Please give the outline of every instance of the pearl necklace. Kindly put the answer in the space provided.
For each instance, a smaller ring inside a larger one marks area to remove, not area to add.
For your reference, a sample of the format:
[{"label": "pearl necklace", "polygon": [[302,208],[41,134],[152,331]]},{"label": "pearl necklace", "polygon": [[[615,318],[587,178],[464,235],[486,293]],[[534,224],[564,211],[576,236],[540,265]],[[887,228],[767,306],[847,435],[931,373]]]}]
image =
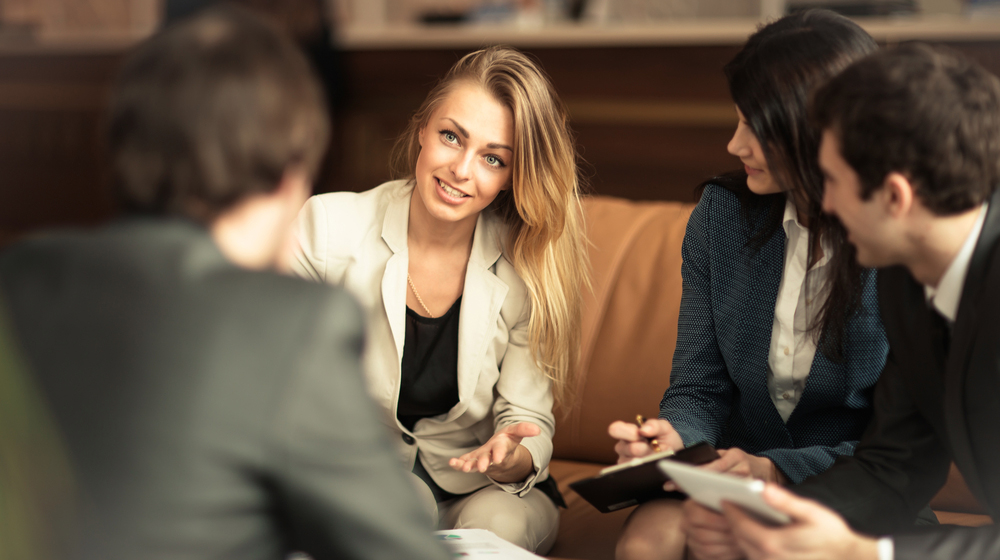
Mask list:
[{"label": "pearl necklace", "polygon": [[407,279],[409,286],[418,302],[426,313],[428,317],[433,318],[435,317],[430,311],[417,291],[413,282],[409,274],[407,274]]}]

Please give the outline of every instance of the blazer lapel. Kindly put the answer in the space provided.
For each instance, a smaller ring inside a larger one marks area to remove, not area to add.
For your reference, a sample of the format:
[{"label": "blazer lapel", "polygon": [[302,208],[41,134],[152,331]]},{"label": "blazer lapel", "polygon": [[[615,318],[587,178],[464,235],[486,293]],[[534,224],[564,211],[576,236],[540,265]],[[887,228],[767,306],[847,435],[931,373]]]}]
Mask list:
[{"label": "blazer lapel", "polygon": [[393,252],[386,264],[382,279],[381,292],[384,306],[397,352],[397,361],[401,361],[405,336],[405,316],[408,264],[408,254],[407,235],[410,195],[390,198],[384,217],[381,237]]},{"label": "blazer lapel", "polygon": [[943,373],[948,356],[945,350],[944,342],[939,337],[935,324],[934,312],[927,303],[923,285],[916,282],[908,271],[881,269],[878,274],[899,274],[904,280],[895,284],[893,289],[897,291],[892,300],[899,303],[893,306],[891,319],[893,323],[885,325],[886,330],[905,333],[895,352],[897,362],[903,367],[919,376],[919,381],[912,386],[914,398],[928,408],[924,409],[935,429],[945,429],[943,418],[934,419],[938,416],[933,411],[942,411],[941,396],[945,388],[945,377]]},{"label": "blazer lapel", "polygon": [[478,219],[467,269],[459,320],[458,377],[460,403],[449,413],[449,419],[456,417],[466,409],[475,392],[489,344],[493,339],[501,307],[510,288],[494,274],[493,268],[501,256],[499,223],[489,218],[483,212]]},{"label": "blazer lapel", "polygon": [[[900,326],[909,333],[908,342],[913,346],[905,352],[911,352],[918,357],[915,364],[930,365],[936,369],[945,365],[948,358],[943,342],[935,335],[934,316],[935,312],[927,302],[923,286],[908,276],[908,281],[897,289],[902,290],[901,298],[905,303],[901,309],[893,310],[900,314]],[[943,378],[936,374],[936,378],[943,382]]]},{"label": "blazer lapel", "polygon": [[973,344],[982,316],[980,303],[987,285],[986,278],[994,246],[1000,238],[1000,191],[996,191],[991,198],[983,228],[974,250],[964,284],[955,324],[953,328],[951,345],[946,370],[945,419],[956,464],[961,465],[963,476],[973,493],[978,496],[984,496],[983,487],[977,470],[968,430],[965,406],[965,385],[969,374],[968,367]]},{"label": "blazer lapel", "polygon": [[734,356],[741,361],[740,367],[732,368],[731,372],[750,372],[750,379],[733,379],[748,402],[756,402],[761,413],[767,415],[774,426],[785,426],[767,390],[766,375],[774,315],[784,264],[786,236],[783,229],[779,228],[767,243],[760,249],[758,254],[749,256],[749,284],[743,287],[748,304],[743,307],[739,350]]}]

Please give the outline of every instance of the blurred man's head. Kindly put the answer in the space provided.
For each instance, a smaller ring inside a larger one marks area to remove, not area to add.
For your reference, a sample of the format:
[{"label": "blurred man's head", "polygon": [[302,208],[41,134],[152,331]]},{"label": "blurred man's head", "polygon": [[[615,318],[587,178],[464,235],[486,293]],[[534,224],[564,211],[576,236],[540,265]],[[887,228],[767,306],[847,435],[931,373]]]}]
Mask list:
[{"label": "blurred man's head", "polygon": [[877,52],[853,64],[816,93],[812,114],[824,133],[818,158],[825,177],[824,210],[837,215],[848,231],[850,241],[857,247],[859,262],[870,267],[906,263],[908,253],[925,240],[928,224],[962,216],[978,208],[993,192],[1000,181],[1000,81],[984,69],[958,55],[922,45],[909,45]]},{"label": "blurred man's head", "polygon": [[306,59],[294,44],[271,25],[240,9],[214,8],[171,26],[142,45],[126,62],[115,89],[108,136],[116,196],[128,212],[156,216],[181,216],[209,225],[248,198],[278,192],[289,177],[308,186],[325,151],[329,128],[324,98]]}]

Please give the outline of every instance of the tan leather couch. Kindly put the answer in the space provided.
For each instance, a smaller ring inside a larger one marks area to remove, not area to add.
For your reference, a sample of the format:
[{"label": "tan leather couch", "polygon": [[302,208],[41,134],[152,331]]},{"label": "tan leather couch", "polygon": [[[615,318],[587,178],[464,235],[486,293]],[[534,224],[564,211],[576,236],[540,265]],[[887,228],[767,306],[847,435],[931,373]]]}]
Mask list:
[{"label": "tan leather couch", "polygon": [[[591,245],[590,256],[593,273],[593,292],[585,295],[580,388],[577,393],[578,405],[568,413],[558,413],[554,454],[551,469],[570,507],[562,512],[558,538],[550,557],[587,560],[608,560],[614,557],[614,547],[623,523],[633,508],[606,514],[600,513],[567,487],[570,482],[594,475],[602,468],[615,462],[614,442],[607,434],[607,426],[613,421],[634,419],[637,413],[656,418],[660,398],[669,383],[670,363],[675,344],[681,288],[681,245],[692,204],[669,202],[636,202],[607,197],[593,197],[584,201]],[[970,494],[954,467],[950,479],[932,503],[942,522],[969,525],[991,523],[985,511]]]}]

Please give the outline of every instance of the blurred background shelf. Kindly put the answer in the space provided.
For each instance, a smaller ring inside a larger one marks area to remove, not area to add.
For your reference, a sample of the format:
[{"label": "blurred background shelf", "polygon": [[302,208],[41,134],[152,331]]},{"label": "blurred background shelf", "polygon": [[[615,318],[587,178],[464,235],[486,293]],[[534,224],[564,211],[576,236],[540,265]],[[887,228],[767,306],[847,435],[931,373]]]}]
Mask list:
[{"label": "blurred background shelf", "polygon": [[[711,18],[662,21],[657,23],[559,23],[546,26],[474,25],[391,23],[379,26],[345,25],[335,32],[336,54],[320,63],[337,81],[335,138],[316,191],[366,190],[390,178],[387,163],[392,143],[434,82],[463,54],[487,44],[508,43],[527,51],[542,64],[569,108],[590,192],[636,199],[695,200],[695,186],[712,175],[740,166],[725,150],[736,120],[721,69],[759,23],[755,18]],[[115,214],[108,191],[101,142],[102,119],[117,68],[128,50],[157,26],[143,10],[135,10],[117,25],[35,27],[18,20],[0,20],[0,163],[0,244],[43,226],[87,226],[103,222]],[[1000,74],[1000,21],[942,15],[857,19],[883,45],[918,39],[947,45],[974,58],[996,74]],[[0,17],[17,0],[0,0]]]},{"label": "blurred background shelf", "polygon": [[[526,27],[509,24],[482,24],[468,25],[446,24],[388,24],[380,26],[349,26],[341,28],[337,45],[346,51],[413,49],[474,49],[484,45],[502,43],[526,49],[539,48],[564,48],[741,45],[760,23],[758,18],[711,18],[707,19],[680,19],[662,22],[593,24],[565,22],[534,27]],[[892,43],[915,40],[968,42],[1000,40],[1000,19],[970,19],[960,15],[937,14],[925,16],[855,18],[879,42]]]}]

